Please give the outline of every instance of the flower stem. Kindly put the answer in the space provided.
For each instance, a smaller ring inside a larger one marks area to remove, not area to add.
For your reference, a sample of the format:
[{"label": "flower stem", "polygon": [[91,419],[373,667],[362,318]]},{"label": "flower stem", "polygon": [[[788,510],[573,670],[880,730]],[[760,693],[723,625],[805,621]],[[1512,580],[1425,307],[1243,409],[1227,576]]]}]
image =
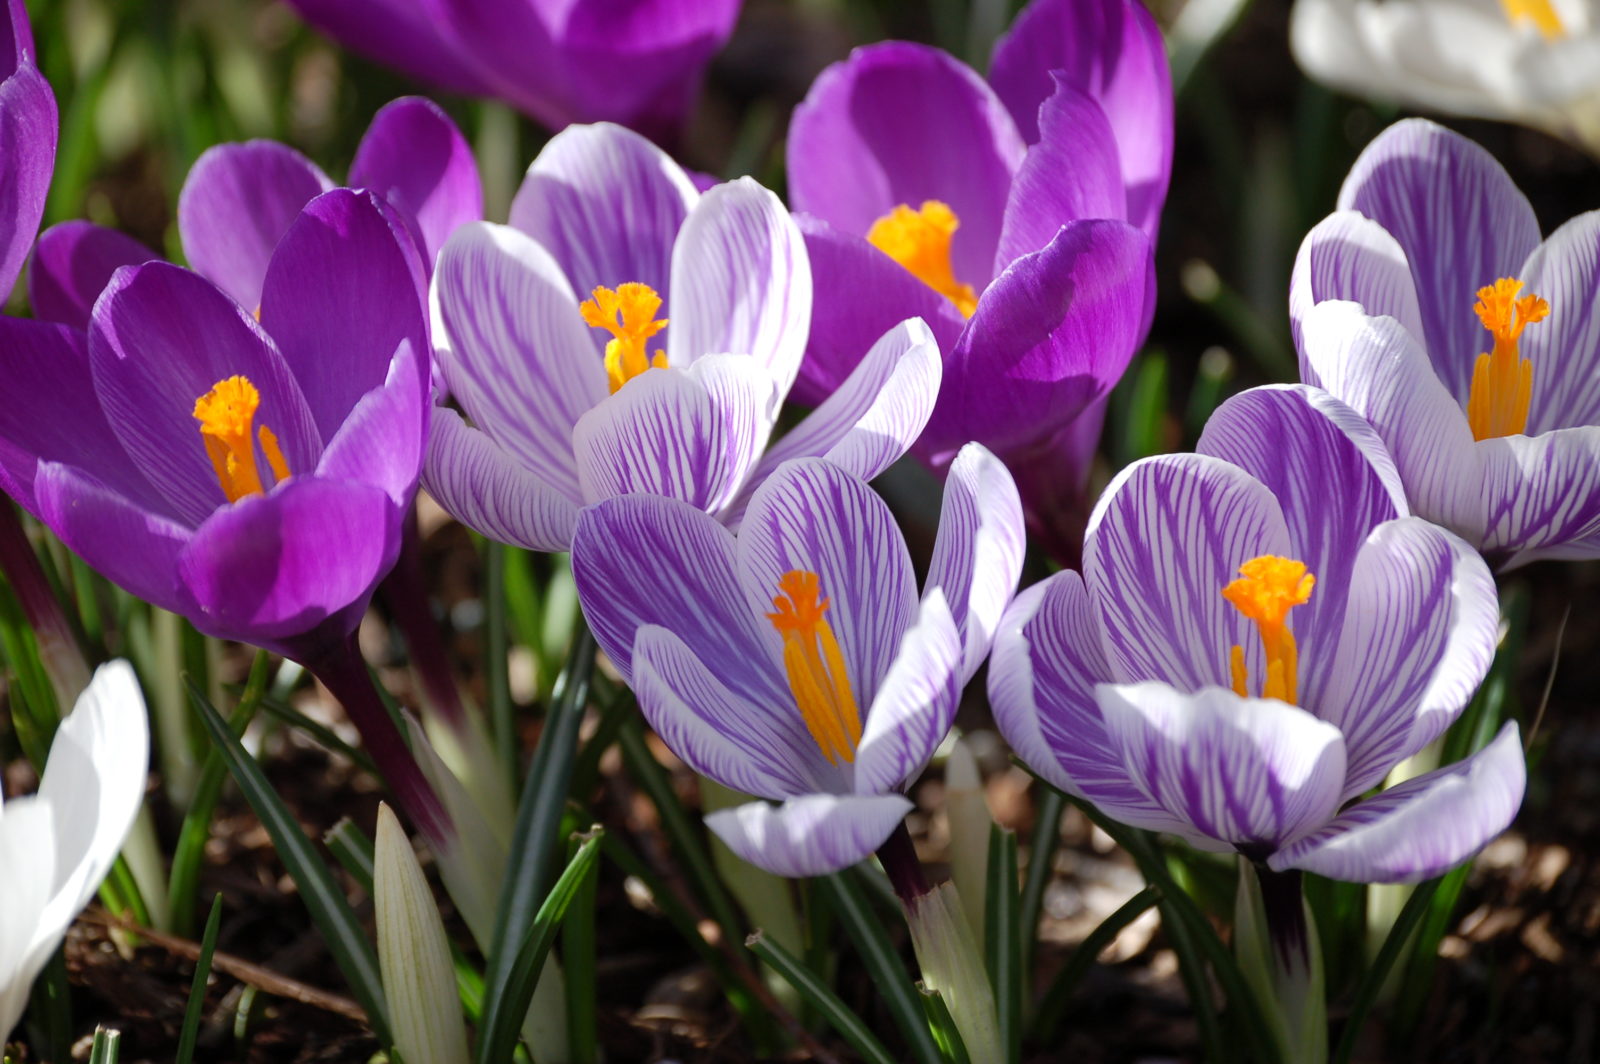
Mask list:
[{"label": "flower stem", "polygon": [[405,648],[425,694],[427,706],[455,731],[467,728],[466,712],[448,659],[444,651],[439,625],[428,607],[428,592],[422,564],[420,535],[414,509],[409,515],[403,530],[401,547],[395,566],[381,584],[379,591],[405,641]]},{"label": "flower stem", "polygon": [[1264,1006],[1274,1006],[1268,1019],[1285,1060],[1305,1064],[1324,1064],[1328,1058],[1325,980],[1318,937],[1303,895],[1302,874],[1298,871],[1277,872],[1241,858],[1238,896],[1236,903],[1235,948],[1243,973]]},{"label": "flower stem", "polygon": [[908,831],[903,820],[879,849],[877,855],[899,900],[908,908],[931,891]]}]

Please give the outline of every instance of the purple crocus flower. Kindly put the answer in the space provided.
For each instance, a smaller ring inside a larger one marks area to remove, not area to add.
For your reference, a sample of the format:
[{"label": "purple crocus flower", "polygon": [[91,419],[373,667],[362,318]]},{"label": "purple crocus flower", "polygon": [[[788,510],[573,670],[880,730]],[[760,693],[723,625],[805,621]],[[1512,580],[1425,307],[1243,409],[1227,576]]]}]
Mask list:
[{"label": "purple crocus flower", "polygon": [[1428,121],[1413,118],[1390,127],[1363,152],[1342,187],[1336,212],[1310,231],[1302,245],[1291,285],[1290,302],[1303,379],[1328,389],[1366,417],[1387,444],[1416,512],[1455,531],[1504,569],[1540,558],[1600,557],[1600,266],[1600,210],[1573,217],[1542,242],[1533,210],[1498,163],[1475,143]]},{"label": "purple crocus flower", "polygon": [[567,550],[580,507],[610,496],[635,492],[672,496],[735,524],[756,485],[785,458],[825,454],[859,477],[871,478],[901,455],[923,426],[938,388],[939,359],[927,327],[916,320],[896,325],[874,344],[855,375],[819,409],[769,450],[766,444],[802,356],[811,301],[811,277],[801,237],[776,196],[746,178],[697,193],[685,173],[651,142],[618,126],[571,127],[554,138],[533,164],[512,208],[510,226],[481,223],[463,226],[442,250],[433,290],[449,344],[441,356],[443,377],[472,424],[448,409],[436,415],[424,478],[426,488],[451,514],[493,539],[541,550]]},{"label": "purple crocus flower", "polygon": [[823,458],[788,461],[758,488],[737,538],[715,519],[678,500],[642,495],[612,498],[586,509],[579,520],[571,557],[581,602],[597,641],[633,686],[646,718],[671,749],[699,772],[727,786],[782,805],[759,802],[711,815],[706,822],[740,857],[782,876],[822,875],[857,862],[881,846],[912,806],[902,791],[917,776],[950,726],[962,687],[981,663],[1019,575],[1024,539],[1019,502],[1005,467],[980,446],[972,444],[951,463],[937,543],[920,600],[907,548],[888,508],[861,480]]},{"label": "purple crocus flower", "polygon": [[652,133],[669,133],[683,121],[697,91],[705,65],[731,34],[741,4],[735,0],[288,0],[309,22],[354,50],[419,79],[460,93],[501,98],[556,131],[571,123],[610,120]]},{"label": "purple crocus flower", "polygon": [[3,174],[0,178],[0,300],[11,292],[39,228],[52,175],[58,132],[57,108],[51,88],[34,63],[32,34],[23,0],[8,0],[5,19],[0,22],[0,142],[0,159],[3,163]]},{"label": "purple crocus flower", "polygon": [[795,393],[801,401],[819,402],[850,372],[870,339],[904,316],[919,315],[930,324],[945,356],[943,393],[916,450],[937,469],[968,439],[984,442],[1012,466],[1037,535],[1059,553],[1070,555],[1071,509],[1097,441],[1105,396],[1145,337],[1154,307],[1152,245],[1167,187],[1172,151],[1172,95],[1163,40],[1148,11],[1135,0],[1034,0],[996,48],[990,82],[939,49],[896,41],[865,47],[821,73],[792,119],[788,144],[789,187],[812,260],[817,289],[810,342]]},{"label": "purple crocus flower", "polygon": [[989,674],[990,697],[1000,729],[1020,756],[1047,781],[1093,803],[1114,820],[1179,835],[1205,850],[1235,850],[1277,872],[1296,869],[1359,882],[1408,882],[1435,876],[1473,853],[1507,825],[1520,805],[1526,773],[1515,724],[1469,759],[1361,799],[1399,762],[1442,734],[1470,699],[1493,658],[1499,618],[1493,581],[1482,559],[1455,535],[1409,514],[1394,466],[1373,429],[1349,408],[1319,389],[1293,385],[1248,390],[1217,409],[1193,454],[1160,456],[1133,464],[1109,486],[1090,519],[1082,572],[1064,571],[1019,595],[1001,623]]},{"label": "purple crocus flower", "polygon": [[[178,201],[178,231],[190,266],[250,310],[260,308],[267,270],[277,246],[308,202],[336,185],[313,161],[291,147],[268,139],[216,145],[203,153],[189,172]],[[393,100],[377,112],[359,144],[349,172],[348,186],[365,188],[382,197],[404,223],[430,271],[440,247],[458,225],[482,217],[482,190],[470,147],[450,118],[435,104],[418,96]],[[115,269],[156,259],[160,256],[125,234],[84,221],[68,221],[42,234],[28,277],[30,302],[36,317],[86,327],[94,304]]]}]

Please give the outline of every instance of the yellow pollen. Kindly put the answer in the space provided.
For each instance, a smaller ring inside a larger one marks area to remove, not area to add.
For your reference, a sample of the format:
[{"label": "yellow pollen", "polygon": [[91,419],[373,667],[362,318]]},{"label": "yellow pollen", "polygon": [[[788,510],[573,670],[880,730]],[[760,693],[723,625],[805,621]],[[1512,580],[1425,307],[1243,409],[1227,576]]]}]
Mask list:
[{"label": "yellow pollen", "polygon": [[831,601],[821,597],[818,574],[796,570],[783,574],[778,583],[779,596],[772,600],[777,612],[765,614],[783,640],[783,654],[789,684],[799,710],[816,744],[831,763],[853,762],[862,734],[860,716],[840,647],[825,616]]},{"label": "yellow pollen", "polygon": [[260,392],[245,376],[236,375],[219,381],[195,402],[193,416],[199,423],[202,439],[224,494],[230,503],[249,495],[263,493],[264,489],[257,465],[254,444],[258,438],[264,456],[277,481],[281,482],[291,475],[275,435],[264,425],[253,433],[254,419],[260,403]]},{"label": "yellow pollen", "polygon": [[978,301],[972,286],[959,282],[954,276],[950,253],[951,238],[959,226],[959,219],[946,203],[927,199],[918,211],[904,204],[895,207],[891,212],[876,220],[867,234],[868,241],[898,263],[924,283],[954,303],[964,316],[972,317]]},{"label": "yellow pollen", "polygon": [[[1266,659],[1266,673],[1259,697],[1276,699],[1293,704],[1297,702],[1297,647],[1292,633],[1285,624],[1290,609],[1308,602],[1316,580],[1301,561],[1265,554],[1249,560],[1239,568],[1240,576],[1222,589],[1221,594],[1242,614],[1257,625]],[[1230,668],[1233,690],[1242,697],[1248,697],[1247,672],[1243,647],[1235,644],[1230,653]]]},{"label": "yellow pollen", "polygon": [[1514,27],[1526,22],[1531,23],[1546,40],[1553,40],[1565,36],[1565,28],[1554,7],[1552,0],[1500,0],[1507,19]]},{"label": "yellow pollen", "polygon": [[1519,354],[1518,340],[1526,325],[1544,320],[1549,312],[1549,304],[1537,295],[1519,296],[1524,283],[1513,278],[1503,278],[1478,290],[1474,310],[1485,328],[1493,335],[1492,352],[1478,355],[1474,368],[1467,406],[1469,424],[1476,440],[1520,434],[1526,430],[1533,381],[1533,363]]},{"label": "yellow pollen", "polygon": [[646,284],[634,282],[620,284],[615,290],[601,286],[594,288],[591,299],[580,304],[580,312],[588,326],[606,329],[613,337],[606,345],[604,358],[611,392],[615,393],[630,380],[652,368],[666,368],[667,360],[664,350],[647,354],[646,343],[668,325],[668,319],[655,320],[662,303],[660,296]]}]

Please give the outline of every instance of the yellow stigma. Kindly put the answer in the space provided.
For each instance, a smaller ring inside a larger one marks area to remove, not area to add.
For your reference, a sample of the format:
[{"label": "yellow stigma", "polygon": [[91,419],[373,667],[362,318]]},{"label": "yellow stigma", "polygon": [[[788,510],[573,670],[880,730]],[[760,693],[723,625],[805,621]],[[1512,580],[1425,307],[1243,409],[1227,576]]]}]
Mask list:
[{"label": "yellow stigma", "polygon": [[789,684],[797,705],[814,741],[831,763],[853,762],[862,733],[859,712],[851,687],[840,647],[824,615],[831,603],[820,596],[818,574],[799,570],[786,573],[778,581],[779,596],[772,600],[777,612],[765,614],[783,639],[783,654]]},{"label": "yellow stigma", "polygon": [[[245,376],[236,375],[219,381],[195,402],[193,416],[199,423],[203,441],[224,494],[230,503],[249,495],[262,493],[264,489],[257,465],[252,428],[260,402],[260,392]],[[259,440],[263,454],[277,481],[281,482],[291,475],[274,433],[264,425],[253,434]]]},{"label": "yellow stigma", "polygon": [[630,380],[652,368],[664,368],[668,365],[665,352],[658,349],[652,356],[646,352],[646,343],[668,325],[668,319],[655,320],[662,303],[660,296],[646,284],[628,281],[614,290],[601,286],[594,288],[591,299],[580,304],[580,311],[585,322],[592,327],[606,329],[612,336],[605,349],[605,362],[611,393],[615,393]]},{"label": "yellow stigma", "polygon": [[1526,325],[1543,320],[1549,313],[1549,304],[1537,295],[1519,296],[1524,283],[1513,278],[1502,278],[1493,285],[1479,288],[1474,309],[1484,326],[1494,337],[1492,352],[1479,355],[1475,364],[1467,406],[1469,424],[1476,440],[1520,434],[1526,430],[1533,380],[1532,361],[1519,356],[1518,339]]},{"label": "yellow stigma", "polygon": [[[1249,560],[1240,567],[1240,577],[1222,589],[1222,595],[1258,628],[1266,658],[1266,673],[1259,697],[1277,699],[1293,704],[1297,703],[1297,648],[1293,635],[1286,626],[1289,609],[1308,602],[1316,580],[1302,562],[1265,554]],[[1243,646],[1234,645],[1230,657],[1233,690],[1242,697],[1248,697],[1247,676]]]},{"label": "yellow stigma", "polygon": [[1500,0],[1507,20],[1515,27],[1525,23],[1531,23],[1546,40],[1553,40],[1565,35],[1565,28],[1558,15],[1551,0]]},{"label": "yellow stigma", "polygon": [[954,277],[950,254],[951,238],[961,223],[947,204],[936,200],[926,200],[918,211],[903,203],[873,223],[867,235],[868,241],[881,250],[924,283],[954,303],[964,316],[972,317],[978,300],[971,286],[960,282]]}]

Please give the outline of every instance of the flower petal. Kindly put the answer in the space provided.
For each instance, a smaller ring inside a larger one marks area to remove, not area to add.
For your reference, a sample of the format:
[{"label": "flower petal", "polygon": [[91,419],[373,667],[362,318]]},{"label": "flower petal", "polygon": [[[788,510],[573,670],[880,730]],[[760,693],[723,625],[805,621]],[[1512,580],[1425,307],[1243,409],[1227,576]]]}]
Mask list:
[{"label": "flower petal", "polygon": [[1327,820],[1337,809],[1346,768],[1345,746],[1338,729],[1300,709],[1275,700],[1243,698],[1215,686],[1188,695],[1160,682],[1128,685],[1099,684],[1095,694],[1112,741],[1122,749],[1129,776],[1157,803],[1191,827],[1191,833],[1245,850],[1270,850]]},{"label": "flower petal", "polygon": [[1468,395],[1475,356],[1485,349],[1485,333],[1472,308],[1477,288],[1514,275],[1539,242],[1538,224],[1528,202],[1496,160],[1481,146],[1426,119],[1407,119],[1388,128],[1362,152],[1341,189],[1337,207],[1359,211],[1388,231],[1404,251],[1414,280],[1429,358],[1448,391],[1463,404]]},{"label": "flower petal", "polygon": [[1281,849],[1268,862],[1275,869],[1297,868],[1341,880],[1360,882],[1419,882],[1441,874],[1471,856],[1510,824],[1520,806],[1526,782],[1525,761],[1516,722],[1508,722],[1490,745],[1464,761],[1412,779],[1365,800],[1321,828]]},{"label": "flower petal", "polygon": [[649,369],[579,419],[571,437],[585,503],[636,492],[677,498],[709,513],[719,512],[738,494],[765,447],[780,405],[780,394],[769,372],[746,355],[722,355],[698,360],[687,370]]},{"label": "flower petal", "polygon": [[750,179],[742,178],[717,186],[703,195],[684,223],[673,251],[667,351],[670,366],[686,368],[698,358],[718,353],[749,354],[770,371],[784,395],[792,385],[805,350],[807,330],[812,311],[812,279],[803,239],[789,214],[775,195]]},{"label": "flower petal", "polygon": [[1486,510],[1486,528],[1480,549],[1499,558],[1510,558],[1506,567],[1523,564],[1539,557],[1595,557],[1584,541],[1600,533],[1600,425],[1553,430],[1538,436],[1511,436],[1479,440],[1475,448],[1483,466],[1482,497]]},{"label": "flower petal", "polygon": [[[89,335],[90,362],[96,391],[108,421],[133,462],[168,500],[173,511],[190,525],[199,525],[226,501],[193,414],[194,404],[220,381],[238,375],[246,377],[261,393],[256,423],[274,432],[291,472],[303,473],[316,467],[323,445],[311,410],[284,358],[249,313],[198,274],[161,261],[120,269],[96,305]],[[264,484],[274,480],[264,461],[260,470]]]},{"label": "flower petal", "polygon": [[[398,347],[407,343],[418,356],[430,351],[424,268],[397,214],[368,192],[337,189],[312,200],[286,230],[274,253],[263,284],[259,320],[277,345],[310,406],[323,439],[331,441],[360,398],[385,382]],[[425,362],[408,363],[419,375],[429,373]]]},{"label": "flower petal", "polygon": [[482,431],[468,427],[454,410],[441,407],[434,410],[421,482],[427,491],[456,519],[493,540],[538,551],[563,551],[570,547],[579,509],[573,501],[526,469]]},{"label": "flower petal", "polygon": [[908,549],[888,507],[867,485],[822,459],[796,459],[779,468],[756,492],[740,530],[736,546],[740,579],[752,614],[764,613],[778,590],[780,577],[794,570],[818,575],[821,596],[829,600],[827,619],[838,641],[858,706],[871,706],[918,608]]},{"label": "flower petal", "polygon": [[937,48],[903,42],[886,42],[855,49],[847,60],[828,67],[816,79],[791,119],[787,149],[791,204],[844,231],[865,236],[875,222],[901,204],[917,208],[927,199],[949,205],[961,224],[951,243],[950,257],[955,278],[980,290],[989,281],[1012,177],[1024,158],[1025,146],[999,99],[977,73]]},{"label": "flower petal", "polygon": [[1483,679],[1493,659],[1498,636],[1499,610],[1493,579],[1481,558],[1458,538],[1416,517],[1381,524],[1366,541],[1348,578],[1348,605],[1335,654],[1313,690],[1304,684],[1302,704],[1343,731],[1348,752],[1348,777],[1341,800],[1356,796],[1378,783],[1393,766],[1434,740],[1455,720]]},{"label": "flower petal", "polygon": [[471,146],[445,112],[430,100],[420,97],[402,97],[387,104],[376,113],[359,145],[349,171],[349,185],[367,188],[378,194],[413,224],[420,239],[419,249],[429,273],[444,243],[456,227],[483,217],[483,192]]},{"label": "flower petal", "polygon": [[287,0],[310,24],[368,58],[454,92],[477,95],[492,95],[496,92],[486,72],[456,38],[446,11],[437,0]]},{"label": "flower petal", "polygon": [[27,1006],[31,987],[65,934],[65,924],[40,922],[50,898],[50,872],[55,863],[54,812],[47,803],[24,797],[9,803],[4,819],[0,819],[0,858],[8,867],[28,869],[28,873],[8,877],[5,906],[0,906],[0,988],[0,1044],[6,1041]]},{"label": "flower petal", "polygon": [[935,588],[923,599],[916,622],[907,630],[895,657],[865,716],[863,734],[857,749],[853,777],[853,791],[859,795],[894,792],[906,787],[921,773],[952,724],[964,684],[961,638],[942,593]]},{"label": "flower petal", "polygon": [[178,227],[186,258],[193,269],[219,286],[249,311],[258,308],[262,301],[262,287],[274,249],[308,202],[335,185],[317,166],[299,152],[273,140],[254,140],[214,146],[204,151],[191,168],[179,196],[177,211]]},{"label": "flower petal", "polygon": [[1600,373],[1596,373],[1596,360],[1600,358],[1600,211],[1590,211],[1572,218],[1553,233],[1532,253],[1518,278],[1525,282],[1527,290],[1545,298],[1551,307],[1548,319],[1530,326],[1520,339],[1521,353],[1534,364],[1534,384],[1526,431],[1531,435],[1565,427],[1600,424]]},{"label": "flower petal", "polygon": [[[668,297],[673,244],[685,219],[699,197],[682,168],[661,149],[633,131],[604,123],[591,126],[572,126],[554,136],[532,163],[510,209],[510,225],[528,234],[549,251],[583,299],[597,286],[616,288],[620,283],[639,282]],[[669,304],[668,316],[677,313]]]},{"label": "flower petal", "polygon": [[377,486],[386,492],[398,508],[408,508],[415,492],[425,452],[431,406],[428,389],[429,382],[416,349],[403,339],[393,358],[386,381],[360,398],[330,441],[316,470],[318,475],[335,479],[350,479]]},{"label": "flower petal", "polygon": [[914,806],[910,800],[899,794],[869,796],[818,794],[791,799],[776,807],[759,802],[718,811],[705,817],[706,825],[740,858],[773,874],[793,878],[828,875],[863,861],[881,846]]},{"label": "flower petal", "polygon": [[471,223],[458,229],[440,254],[433,283],[452,346],[442,356],[445,378],[452,393],[475,424],[511,454],[574,501],[581,498],[571,442],[572,429],[580,417],[608,395],[604,364],[578,311],[579,302],[555,260],[536,242],[513,228],[486,223]]},{"label": "flower petal", "polygon": [[75,219],[50,227],[40,237],[28,270],[28,299],[34,317],[48,321],[65,323],[81,330],[87,329],[92,307],[116,270],[123,265],[135,265],[161,257],[137,240],[119,231]]},{"label": "flower petal", "polygon": [[925,594],[939,588],[948,602],[963,644],[961,682],[969,681],[989,652],[1000,619],[1015,592],[1022,568],[1026,539],[1020,500],[1006,466],[978,443],[964,446],[950,467],[945,485],[940,521],[925,584]]},{"label": "flower petal", "polygon": [[9,295],[21,271],[40,224],[54,167],[57,138],[57,106],[49,85],[29,58],[23,58],[0,86],[0,160],[4,160],[4,173],[0,183],[0,294]]},{"label": "flower petal", "polygon": [[1040,139],[1040,105],[1052,95],[1057,77],[1094,99],[1105,112],[1116,135],[1123,179],[1128,189],[1128,219],[1154,237],[1170,177],[1173,139],[1173,95],[1164,39],[1152,16],[1138,0],[1035,0],[1020,13],[995,47],[989,80],[1010,111],[1024,139],[1030,144]]},{"label": "flower petal", "polygon": [[1187,691],[1230,684],[1229,656],[1233,645],[1244,646],[1251,675],[1261,676],[1260,641],[1253,628],[1220,593],[1244,562],[1261,555],[1285,555],[1292,549],[1282,511],[1268,488],[1236,466],[1204,455],[1166,455],[1135,462],[1110,483],[1091,516],[1084,549],[1084,578],[1105,626],[1107,656],[1117,681],[1157,680]]},{"label": "flower petal", "polygon": [[1332,213],[1309,231],[1299,248],[1290,282],[1290,317],[1297,351],[1304,351],[1302,336],[1305,319],[1315,305],[1332,299],[1357,302],[1368,315],[1395,317],[1421,346],[1426,340],[1416,290],[1404,249],[1384,228],[1358,212],[1345,210]]}]

